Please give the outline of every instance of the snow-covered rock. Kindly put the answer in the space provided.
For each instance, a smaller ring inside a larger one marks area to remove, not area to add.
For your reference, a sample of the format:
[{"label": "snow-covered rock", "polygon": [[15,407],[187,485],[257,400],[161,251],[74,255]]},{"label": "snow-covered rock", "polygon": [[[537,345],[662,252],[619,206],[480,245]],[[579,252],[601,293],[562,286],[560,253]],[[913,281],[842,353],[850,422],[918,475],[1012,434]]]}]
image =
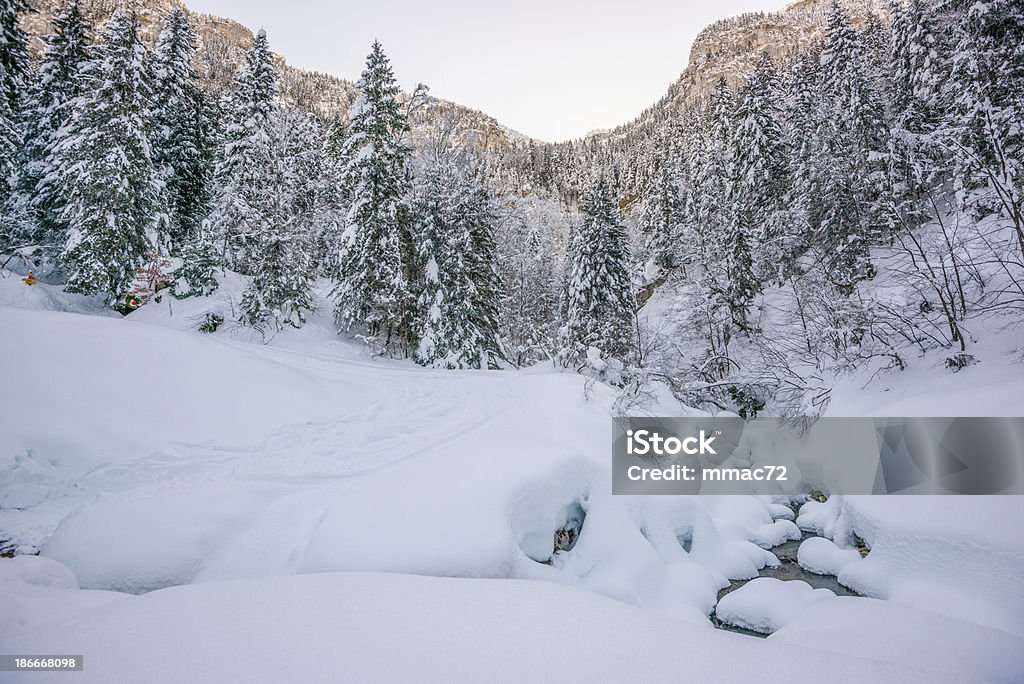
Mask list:
[{"label": "snow-covered rock", "polygon": [[788,623],[811,603],[827,598],[834,598],[835,594],[827,589],[815,589],[805,582],[797,580],[785,581],[767,577],[758,577],[723,597],[718,603],[716,613],[719,620],[727,624],[765,634],[771,634]]},{"label": "snow-covered rock", "polygon": [[801,567],[811,572],[826,575],[838,575],[846,566],[861,560],[860,552],[856,549],[841,549],[831,540],[821,537],[810,537],[802,542],[798,550],[797,560]]}]

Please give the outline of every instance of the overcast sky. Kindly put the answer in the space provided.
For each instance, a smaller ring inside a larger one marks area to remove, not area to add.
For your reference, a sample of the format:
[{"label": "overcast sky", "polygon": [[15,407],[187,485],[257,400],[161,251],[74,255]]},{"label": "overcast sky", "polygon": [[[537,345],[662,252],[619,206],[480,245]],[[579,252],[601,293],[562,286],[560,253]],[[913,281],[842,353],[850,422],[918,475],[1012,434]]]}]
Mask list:
[{"label": "overcast sky", "polygon": [[350,3],[313,0],[185,0],[191,9],[236,19],[252,29],[266,28],[271,48],[293,65],[356,80],[361,72],[369,46],[375,38],[381,41],[403,89],[424,81],[433,94],[488,113],[515,130],[546,141],[559,141],[581,136],[594,129],[611,127],[630,120],[659,98],[686,65],[692,41],[700,29],[715,20],[747,11],[778,10],[786,0],[719,0],[715,2],[680,0],[510,0],[504,3],[482,0],[359,0]]}]

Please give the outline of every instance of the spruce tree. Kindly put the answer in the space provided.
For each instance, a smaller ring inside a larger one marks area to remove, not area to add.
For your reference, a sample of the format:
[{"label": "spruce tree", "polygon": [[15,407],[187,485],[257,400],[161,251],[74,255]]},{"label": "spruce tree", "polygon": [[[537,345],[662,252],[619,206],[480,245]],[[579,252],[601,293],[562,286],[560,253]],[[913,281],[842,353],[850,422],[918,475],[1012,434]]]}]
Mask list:
[{"label": "spruce tree", "polygon": [[418,346],[414,356],[420,364],[448,368],[486,368],[493,365],[502,354],[498,328],[501,287],[496,270],[496,251],[492,228],[496,221],[489,194],[480,181],[450,162],[441,162],[428,170],[416,201],[419,243],[417,252],[423,279],[419,296],[420,318],[417,325]]},{"label": "spruce tree", "polygon": [[18,26],[19,15],[25,8],[20,0],[0,0],[0,208],[11,201],[12,182],[18,169],[17,158],[23,142],[22,133],[18,124],[21,106],[22,92],[25,84],[28,67],[28,57],[25,34]]},{"label": "spruce tree", "polygon": [[837,0],[833,0],[829,21],[829,41],[821,56],[822,69],[819,86],[819,105],[811,188],[811,224],[817,229],[819,243],[826,256],[830,277],[841,293],[850,293],[857,282],[871,272],[868,249],[874,222],[881,211],[879,201],[884,169],[875,158],[883,148],[881,137],[884,121],[864,68],[864,57],[860,38],[852,27],[845,11]]},{"label": "spruce tree", "polygon": [[[777,96],[780,88],[776,71],[769,57],[764,54],[755,73],[740,90],[736,116],[737,128],[734,134],[729,201],[732,214],[730,230],[743,233],[744,250],[748,253],[744,258],[733,258],[733,270],[748,262],[754,268],[754,252],[758,255],[758,267],[740,276],[748,285],[739,289],[745,292],[757,279],[753,272],[760,272],[767,278],[777,276],[782,269],[787,256],[782,244],[785,216],[780,217],[778,213],[788,208],[790,195],[789,152],[785,145]],[[739,249],[736,235],[730,235],[730,251]]]},{"label": "spruce tree", "polygon": [[29,62],[26,35],[19,25],[19,14],[27,9],[22,0],[0,0],[0,68],[2,68],[3,79],[0,83],[0,96],[7,100],[7,105],[12,112],[19,111],[22,92],[29,69]]},{"label": "spruce tree", "polygon": [[195,50],[195,36],[186,11],[179,7],[171,10],[165,20],[150,61],[153,86],[152,109],[153,116],[152,135],[154,163],[166,187],[170,212],[170,240],[172,253],[178,253],[190,234],[197,232],[208,213],[208,179],[211,165],[201,94],[196,84],[196,76],[192,66]]},{"label": "spruce tree", "polygon": [[620,219],[618,206],[603,176],[585,197],[582,207],[583,219],[573,239],[568,257],[565,305],[565,325],[569,350],[574,362],[586,356],[588,348],[597,348],[603,357],[628,362],[635,347],[633,336],[635,301],[629,270],[625,231]]},{"label": "spruce tree", "polygon": [[271,114],[268,143],[257,151],[255,159],[262,169],[258,200],[254,208],[257,219],[253,227],[256,248],[252,266],[252,276],[242,298],[242,321],[258,329],[273,332],[287,326],[301,328],[313,306],[311,287],[314,274],[312,251],[318,197],[320,132],[311,116],[294,110],[280,108]]},{"label": "spruce tree", "polygon": [[345,217],[350,201],[350,193],[345,185],[348,161],[345,150],[345,144],[348,137],[348,122],[346,117],[336,116],[328,124],[324,138],[322,157],[321,211],[316,238],[315,251],[321,274],[336,282],[341,279],[339,246],[342,242],[345,228]]},{"label": "spruce tree", "polygon": [[649,183],[640,212],[640,224],[645,236],[645,248],[654,265],[662,269],[674,268],[677,264],[675,239],[682,216],[683,209],[679,185],[670,159],[664,153],[657,164],[658,170]]},{"label": "spruce tree", "polygon": [[172,289],[174,296],[180,299],[193,296],[205,296],[213,293],[219,285],[214,272],[221,266],[220,254],[214,232],[208,221],[204,221],[198,229],[191,231],[185,239],[181,252],[182,265],[174,274]]},{"label": "spruce tree", "polygon": [[82,17],[77,0],[73,0],[53,19],[54,33],[44,37],[45,49],[38,70],[38,75],[29,88],[23,118],[25,144],[19,157],[21,169],[18,181],[20,199],[26,206],[25,238],[59,251],[63,246],[65,235],[64,224],[59,218],[57,201],[61,190],[53,153],[58,137],[58,131],[71,117],[70,103],[82,94],[81,70],[88,58],[88,29]]},{"label": "spruce tree", "polygon": [[932,209],[925,200],[930,191],[943,183],[950,167],[949,157],[935,134],[942,129],[947,107],[944,80],[951,69],[946,50],[942,50],[933,9],[919,0],[913,0],[906,8],[896,5],[893,9],[891,45],[892,103],[894,118],[888,158],[892,201],[898,224],[914,227],[926,220]]},{"label": "spruce tree", "polygon": [[973,3],[960,0],[953,2],[954,60],[953,79],[958,88],[950,94],[950,129],[943,142],[954,152],[961,204],[976,218],[995,213],[1009,222],[1015,235],[1019,260],[1024,259],[1024,102],[1021,94],[1024,90],[1024,10],[1018,0],[991,0]]},{"label": "spruce tree", "polygon": [[337,321],[344,331],[355,325],[364,326],[383,348],[406,354],[415,347],[414,328],[416,295],[414,289],[414,243],[410,231],[412,222],[408,200],[410,181],[407,165],[410,150],[403,140],[409,124],[398,100],[399,90],[389,62],[379,42],[374,42],[358,84],[361,94],[351,108],[349,131],[344,154],[349,160],[343,183],[351,194],[351,206],[346,217],[346,232],[340,245],[339,270],[341,279],[335,290]]},{"label": "spruce tree", "polygon": [[749,330],[748,311],[753,300],[760,288],[753,271],[753,260],[746,230],[740,222],[737,221],[731,224],[727,233],[725,248],[726,280],[724,299],[734,327],[740,330]]},{"label": "spruce tree", "polygon": [[260,30],[235,81],[235,87],[229,107],[229,123],[224,132],[221,150],[216,166],[213,185],[213,204],[210,216],[211,224],[218,237],[225,264],[232,269],[245,274],[251,274],[257,258],[259,213],[257,208],[261,200],[262,174],[259,159],[269,143],[271,120],[276,108],[276,73],[265,32]]},{"label": "spruce tree", "polygon": [[68,227],[67,239],[60,257],[67,272],[67,291],[88,294],[104,294],[110,301],[127,290],[138,270],[163,241],[159,234],[166,221],[165,207],[161,205],[162,187],[153,166],[148,138],[148,88],[144,59],[145,50],[139,38],[137,18],[122,9],[115,13],[104,29],[103,39],[82,71],[83,93],[69,104],[73,119],[53,150],[61,187],[60,218]]}]

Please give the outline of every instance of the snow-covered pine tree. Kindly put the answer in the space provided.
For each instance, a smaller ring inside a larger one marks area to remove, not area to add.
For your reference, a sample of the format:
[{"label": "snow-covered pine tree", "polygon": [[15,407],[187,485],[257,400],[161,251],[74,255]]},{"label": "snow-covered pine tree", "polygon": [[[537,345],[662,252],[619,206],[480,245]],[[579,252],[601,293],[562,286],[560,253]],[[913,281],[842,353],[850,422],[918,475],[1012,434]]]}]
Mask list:
[{"label": "snow-covered pine tree", "polygon": [[351,194],[351,203],[346,220],[346,231],[339,249],[339,281],[335,290],[337,322],[342,330],[363,325],[381,347],[393,353],[409,354],[416,346],[414,327],[416,302],[414,264],[415,243],[410,233],[412,222],[408,200],[411,187],[407,163],[410,151],[403,139],[408,129],[407,118],[398,100],[399,90],[390,63],[379,42],[374,42],[358,84],[361,94],[351,108],[349,131],[344,154],[349,159],[343,184]]},{"label": "snow-covered pine tree", "polygon": [[25,34],[18,26],[19,14],[26,8],[20,0],[0,0],[0,100],[0,185],[0,208],[9,202],[18,167],[17,158],[22,145],[22,132],[18,124],[21,106],[22,93],[28,69],[28,57]]},{"label": "snow-covered pine tree", "polygon": [[568,220],[563,206],[556,201],[531,196],[509,198],[508,216],[497,225],[498,266],[504,293],[500,320],[508,360],[519,366],[543,359],[552,360],[557,344],[557,329],[559,314],[559,303],[563,282],[557,244],[568,231]]},{"label": "snow-covered pine tree", "polygon": [[937,135],[943,127],[947,106],[945,81],[952,67],[947,50],[942,49],[941,38],[937,30],[935,9],[919,0],[913,0],[905,7],[899,4],[893,5],[890,55],[892,123],[889,155],[889,186],[897,224],[915,227],[926,220],[933,210],[925,198],[948,178],[950,169],[949,154],[943,148]]},{"label": "snow-covered pine tree", "polygon": [[71,292],[105,295],[109,301],[125,292],[140,268],[163,241],[158,232],[166,225],[166,208],[161,204],[162,187],[152,163],[148,138],[148,87],[144,60],[146,52],[140,40],[136,16],[119,9],[104,28],[102,42],[93,49],[93,58],[82,68],[83,92],[68,105],[73,115],[53,149],[61,189],[60,218],[67,226],[67,238],[60,257],[68,273],[66,289]]},{"label": "snow-covered pine tree", "polygon": [[726,275],[724,292],[722,294],[734,327],[739,330],[749,330],[748,311],[756,294],[760,291],[760,285],[754,274],[754,264],[746,228],[738,221],[733,221],[728,228],[725,241],[725,265]]},{"label": "snow-covered pine tree", "polygon": [[271,120],[276,107],[276,74],[265,31],[260,30],[235,81],[235,88],[229,107],[230,122],[224,131],[222,145],[214,173],[210,221],[220,243],[226,267],[250,275],[256,261],[258,245],[258,226],[261,219],[256,208],[260,202],[263,170],[257,160],[269,144]]},{"label": "snow-covered pine tree", "polygon": [[349,159],[346,156],[346,141],[348,137],[348,121],[346,117],[336,116],[326,126],[322,154],[322,175],[320,209],[317,234],[315,238],[315,253],[316,261],[320,266],[320,274],[336,282],[341,279],[339,248],[345,228],[345,219],[350,200],[348,190],[345,185]]},{"label": "snow-covered pine tree", "polygon": [[183,8],[177,6],[167,15],[149,63],[153,86],[152,107],[152,142],[154,163],[166,187],[170,216],[170,249],[173,254],[180,252],[189,235],[199,230],[209,210],[208,204],[209,194],[208,182],[212,163],[203,112],[202,95],[197,85],[192,63],[195,52],[195,36],[187,14]]},{"label": "snow-covered pine tree", "polygon": [[567,259],[567,279],[565,299],[565,331],[570,363],[577,363],[587,356],[589,347],[600,351],[602,359],[613,359],[628,362],[635,348],[633,328],[636,303],[628,267],[628,255],[625,232],[616,202],[602,176],[585,197],[582,207],[583,219],[573,239]]},{"label": "snow-covered pine tree", "polygon": [[19,27],[19,15],[28,8],[22,0],[0,0],[0,63],[5,77],[0,86],[0,94],[5,98],[10,109],[15,112],[19,110],[22,91],[29,68],[29,63],[26,33]]},{"label": "snow-covered pine tree", "polygon": [[214,272],[222,265],[216,237],[208,221],[204,221],[198,228],[190,232],[185,239],[180,255],[182,260],[181,266],[175,271],[172,286],[172,293],[179,299],[194,296],[204,296],[213,293],[219,285]]},{"label": "snow-covered pine tree", "polygon": [[290,108],[279,108],[271,114],[268,139],[265,145],[254,150],[254,161],[262,167],[257,202],[253,207],[256,222],[253,228],[255,250],[252,266],[252,277],[242,297],[242,321],[262,331],[277,332],[286,325],[298,328],[305,324],[306,314],[313,309],[311,286],[315,271],[312,255],[318,196],[315,185],[319,182],[319,154],[322,144],[319,128],[311,116]]},{"label": "snow-covered pine tree", "polygon": [[489,368],[502,356],[498,326],[501,286],[496,270],[496,251],[492,229],[496,219],[489,194],[478,175],[457,166],[454,162],[443,160],[428,169],[417,195],[415,211],[419,225],[417,250],[422,280],[419,296],[420,316],[417,322],[418,346],[414,356],[420,364],[446,368]]},{"label": "snow-covered pine tree", "polygon": [[764,54],[754,74],[740,90],[736,117],[737,127],[734,136],[729,200],[734,222],[752,239],[751,250],[763,255],[760,271],[767,276],[778,271],[782,254],[778,244],[782,237],[783,226],[776,219],[775,213],[788,206],[790,187],[788,163],[789,157],[780,123],[781,115],[777,99],[779,90],[778,75],[770,58]]},{"label": "snow-covered pine tree", "polygon": [[882,149],[880,138],[884,121],[864,70],[864,58],[861,42],[839,0],[833,0],[829,20],[829,41],[822,53],[819,92],[818,126],[815,135],[816,148],[814,154],[811,193],[811,225],[817,229],[818,238],[834,282],[841,292],[851,292],[856,282],[871,272],[867,251],[872,230],[871,223],[879,210],[878,203],[881,170],[872,155]]},{"label": "snow-covered pine tree", "polygon": [[60,251],[65,241],[64,225],[57,215],[59,208],[56,202],[61,190],[52,153],[58,139],[57,132],[71,117],[70,103],[82,93],[81,69],[88,59],[88,28],[81,16],[78,0],[72,0],[53,20],[54,33],[44,37],[45,49],[38,68],[38,75],[28,89],[23,115],[25,144],[19,157],[21,170],[18,178],[19,202],[25,205],[23,232],[25,241],[44,244],[49,249]]},{"label": "snow-covered pine tree", "polygon": [[639,222],[645,238],[645,248],[653,265],[660,269],[674,268],[677,264],[677,259],[675,239],[682,219],[683,206],[673,161],[664,151],[656,164],[657,169],[648,185],[641,205]]},{"label": "snow-covered pine tree", "polygon": [[961,204],[975,217],[996,213],[1010,223],[1020,254],[1016,261],[1024,260],[1024,96],[1024,8],[1018,0],[982,0],[977,2],[951,1],[949,22],[954,33],[954,92],[950,93],[952,129],[944,142],[954,153],[956,171],[961,187]]}]

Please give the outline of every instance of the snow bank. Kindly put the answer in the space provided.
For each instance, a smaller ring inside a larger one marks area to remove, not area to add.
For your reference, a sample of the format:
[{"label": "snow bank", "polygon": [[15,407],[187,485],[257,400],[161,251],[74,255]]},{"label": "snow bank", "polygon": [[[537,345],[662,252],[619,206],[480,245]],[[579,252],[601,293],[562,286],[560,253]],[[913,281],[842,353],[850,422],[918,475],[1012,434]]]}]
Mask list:
[{"label": "snow bank", "polygon": [[1024,496],[917,496],[858,496],[832,497],[824,504],[806,502],[797,521],[803,527],[813,527],[833,538],[841,549],[854,546],[854,535],[864,540],[870,551],[866,558],[848,564],[835,557],[839,582],[866,596],[887,599],[1024,636],[1024,611],[1009,608],[1024,605],[1024,536],[1020,531],[1020,521],[1024,519]]},{"label": "snow bank", "polygon": [[38,556],[20,555],[12,558],[0,558],[0,582],[16,582],[63,589],[79,589],[79,584],[73,572],[65,566],[51,559]]},{"label": "snow bank", "polygon": [[[224,582],[176,587],[112,603],[82,617],[5,635],[1,644],[7,652],[84,653],[84,671],[74,676],[81,682],[133,681],[143,672],[148,682],[307,681],[461,682],[466,681],[515,682],[536,680],[538,673],[553,681],[613,681],[676,682],[681,678],[742,682],[790,679],[793,672],[828,673],[829,682],[889,681],[924,682],[957,681],[948,673],[762,640],[689,625],[567,587],[538,582],[449,579],[383,574],[343,573],[298,576],[268,580]],[[39,674],[8,674],[6,682],[38,681]]]},{"label": "snow bank", "polygon": [[827,589],[815,589],[805,582],[797,580],[785,581],[769,577],[758,577],[723,597],[718,603],[715,614],[723,623],[765,634],[771,634],[792,620],[811,603],[827,598],[834,598],[835,594]]},{"label": "snow bank", "polygon": [[868,598],[839,597],[813,603],[781,629],[770,636],[768,641],[798,645],[850,655],[870,654],[871,659],[938,670],[966,681],[1019,682],[1024,669],[1024,640],[1000,631],[947,618],[931,612]]}]

